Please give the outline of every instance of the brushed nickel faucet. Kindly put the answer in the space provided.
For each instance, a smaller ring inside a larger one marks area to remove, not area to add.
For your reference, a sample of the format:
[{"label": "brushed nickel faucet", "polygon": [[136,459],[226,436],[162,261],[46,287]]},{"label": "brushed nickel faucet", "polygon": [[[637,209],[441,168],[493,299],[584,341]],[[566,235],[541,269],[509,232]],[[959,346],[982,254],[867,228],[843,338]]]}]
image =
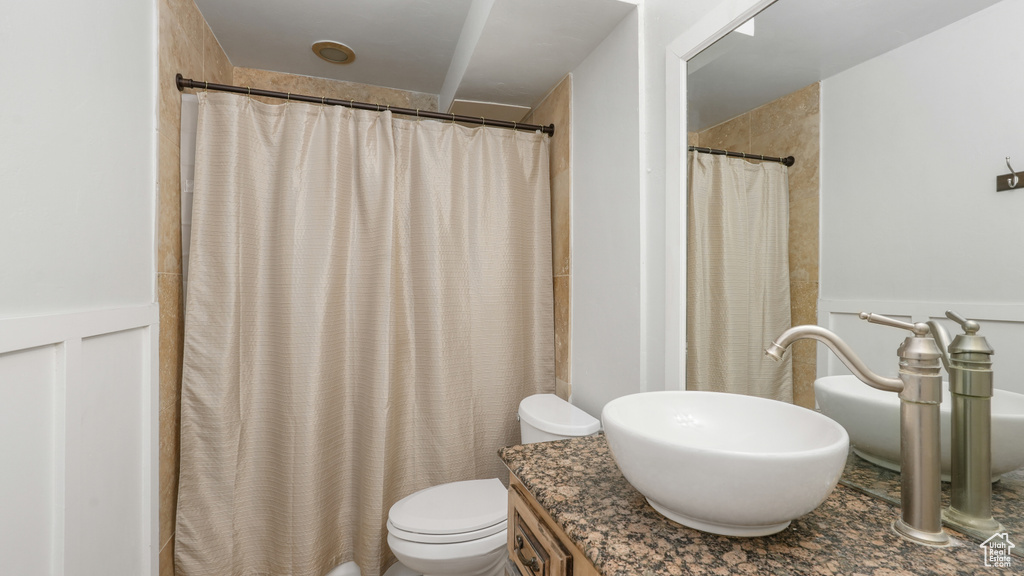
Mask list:
[{"label": "brushed nickel faucet", "polygon": [[830,331],[815,325],[796,326],[786,330],[764,352],[773,359],[780,360],[786,349],[796,340],[806,338],[817,340],[827,345],[858,379],[875,388],[899,393],[901,401],[901,515],[893,522],[893,529],[900,535],[914,542],[938,546],[948,545],[949,537],[941,528],[941,478],[939,406],[942,394],[941,353],[934,339],[929,335],[930,329],[926,323],[907,323],[883,316],[862,312],[859,317],[868,321],[911,331],[914,336],[907,337],[898,349],[899,363],[899,378],[886,378],[873,373],[837,335]]},{"label": "brushed nickel faucet", "polygon": [[945,316],[961,325],[965,333],[956,336],[951,343],[946,329],[935,321],[928,321],[933,336],[940,348],[942,362],[949,375],[949,389],[952,401],[951,428],[951,504],[942,514],[947,521],[989,534],[1006,531],[992,516],[991,499],[991,399],[993,395],[993,373],[991,367],[991,356],[994,352],[984,337],[977,334],[980,324],[947,310]]}]

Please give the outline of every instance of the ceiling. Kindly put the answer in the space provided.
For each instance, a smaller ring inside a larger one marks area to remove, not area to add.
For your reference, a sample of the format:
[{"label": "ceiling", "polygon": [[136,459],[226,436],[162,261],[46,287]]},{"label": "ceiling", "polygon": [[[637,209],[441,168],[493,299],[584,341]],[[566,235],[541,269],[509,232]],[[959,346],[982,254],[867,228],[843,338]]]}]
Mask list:
[{"label": "ceiling", "polygon": [[779,0],[754,18],[754,36],[732,32],[688,62],[688,131],[699,131],[739,115],[813,83],[827,78],[964,18],[998,2],[992,0]]},{"label": "ceiling", "polygon": [[[630,0],[194,0],[234,66],[328,78],[440,95],[440,108],[446,112],[453,98],[532,107],[567,73],[574,69],[635,6]],[[313,42],[331,40],[351,46],[357,57],[348,65],[331,64],[319,59],[310,49]]]}]

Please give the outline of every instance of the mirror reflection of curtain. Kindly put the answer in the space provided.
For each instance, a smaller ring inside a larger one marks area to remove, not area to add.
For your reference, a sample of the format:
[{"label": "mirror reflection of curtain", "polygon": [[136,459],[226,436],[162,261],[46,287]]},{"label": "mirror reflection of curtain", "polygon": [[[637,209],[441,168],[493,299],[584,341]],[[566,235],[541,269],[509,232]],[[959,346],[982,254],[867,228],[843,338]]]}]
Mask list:
[{"label": "mirror reflection of curtain", "polygon": [[321,576],[335,565],[354,558],[366,575],[375,575],[390,562],[385,525],[391,504],[412,492],[437,483],[504,475],[496,450],[520,439],[514,411],[523,396],[554,390],[554,362],[548,142],[542,134],[393,118],[391,114],[295,103],[267,105],[242,96],[201,93],[181,406],[181,465],[176,540],[177,573],[189,576],[272,575]]},{"label": "mirror reflection of curtain", "polygon": [[788,178],[785,166],[772,162],[755,163],[736,158],[691,152],[689,156],[690,185],[687,215],[687,340],[686,381],[688,389],[740,393],[793,403],[791,353],[781,363],[766,359],[762,350],[791,325],[788,250]]}]

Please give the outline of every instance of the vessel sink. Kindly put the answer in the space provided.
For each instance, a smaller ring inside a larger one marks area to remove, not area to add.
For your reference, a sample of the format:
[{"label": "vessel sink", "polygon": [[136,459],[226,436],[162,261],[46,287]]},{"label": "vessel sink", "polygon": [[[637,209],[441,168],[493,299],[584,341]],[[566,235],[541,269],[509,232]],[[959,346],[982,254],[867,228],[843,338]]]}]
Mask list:
[{"label": "vessel sink", "polygon": [[[850,375],[821,377],[815,381],[816,399],[823,413],[842,424],[849,433],[854,452],[865,460],[894,471],[900,471],[900,401],[897,393],[881,391],[870,387]],[[991,402],[992,476],[995,482],[1001,474],[1024,467],[1024,395],[996,389]],[[941,446],[941,472],[943,480],[950,480],[950,438],[951,400],[948,387],[944,387],[942,403],[940,408]]]},{"label": "vessel sink", "polygon": [[792,520],[812,511],[830,495],[841,475],[849,448],[849,438],[842,426],[821,414],[786,403],[744,395],[693,391],[664,391],[623,396],[608,403],[602,413],[603,426],[614,459],[627,481],[643,494],[654,509],[671,520],[702,531],[731,536],[763,536],[784,530]]}]

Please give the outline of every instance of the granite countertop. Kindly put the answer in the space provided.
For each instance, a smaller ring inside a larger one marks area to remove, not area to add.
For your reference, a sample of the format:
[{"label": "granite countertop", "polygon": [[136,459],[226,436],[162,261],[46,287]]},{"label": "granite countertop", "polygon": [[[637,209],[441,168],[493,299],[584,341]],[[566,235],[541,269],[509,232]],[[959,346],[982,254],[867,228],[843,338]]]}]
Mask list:
[{"label": "granite countertop", "polygon": [[[852,488],[862,491],[895,505],[899,507],[901,486],[901,478],[899,474],[871,463],[857,456],[851,449],[843,475],[841,483]],[[1024,540],[1024,468],[1001,475],[999,482],[992,484],[992,513],[994,518],[1001,523],[1012,539],[1016,534],[1016,540]],[[950,493],[950,483],[942,482],[942,507],[949,507]],[[1012,554],[1024,557],[1024,545],[1019,544],[1012,550]],[[974,537],[975,541],[983,541],[982,537]]]},{"label": "granite countertop", "polygon": [[890,528],[899,508],[841,484],[818,509],[792,522],[789,528],[775,535],[758,538],[739,538],[713,535],[685,527],[660,516],[623,477],[611,455],[604,435],[508,447],[498,451],[503,461],[604,576],[630,575],[651,576],[659,575],[802,574],[830,575],[867,574],[878,576],[937,574],[1024,574],[1024,562],[1015,558],[1009,569],[985,568],[983,550],[959,533],[951,532],[953,545],[941,549],[911,543],[897,536]]}]

